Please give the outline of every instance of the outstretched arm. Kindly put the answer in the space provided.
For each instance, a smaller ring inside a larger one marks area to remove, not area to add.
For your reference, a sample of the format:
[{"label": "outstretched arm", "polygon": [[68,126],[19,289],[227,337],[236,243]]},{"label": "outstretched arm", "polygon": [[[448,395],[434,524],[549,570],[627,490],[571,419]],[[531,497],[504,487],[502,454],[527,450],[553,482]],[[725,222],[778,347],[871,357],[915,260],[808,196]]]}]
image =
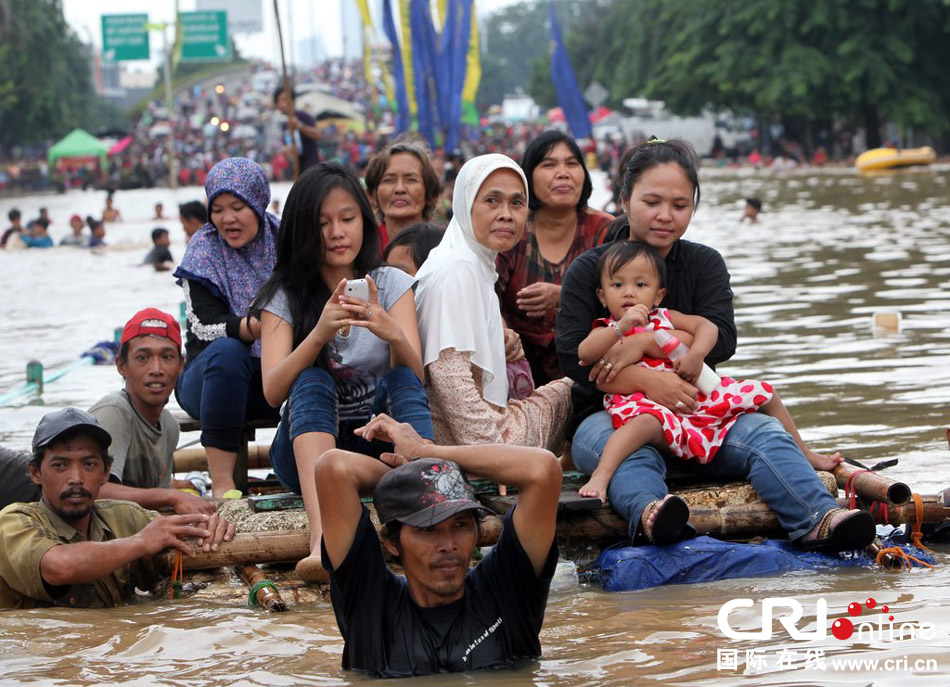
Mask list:
[{"label": "outstretched arm", "polygon": [[561,469],[556,457],[548,451],[536,448],[496,444],[472,446],[441,446],[425,443],[407,423],[399,423],[386,415],[378,415],[356,433],[368,440],[378,438],[395,443],[395,454],[384,454],[383,458],[395,465],[422,457],[454,461],[469,475],[516,487],[519,491],[518,504],[512,518],[516,533],[537,574],[541,572],[554,540],[556,525],[556,513],[561,484]]},{"label": "outstretched arm", "polygon": [[[110,541],[96,542],[89,541],[58,545],[51,548],[44,554],[40,562],[40,572],[44,581],[51,586],[62,586],[86,583],[101,579],[123,565],[148,555],[153,555],[167,548],[177,548],[192,558],[196,554],[190,545],[182,541],[182,537],[195,537],[202,541],[215,534],[209,527],[209,516],[200,514],[191,515],[159,516],[135,535]],[[233,524],[229,532],[233,536]]]}]

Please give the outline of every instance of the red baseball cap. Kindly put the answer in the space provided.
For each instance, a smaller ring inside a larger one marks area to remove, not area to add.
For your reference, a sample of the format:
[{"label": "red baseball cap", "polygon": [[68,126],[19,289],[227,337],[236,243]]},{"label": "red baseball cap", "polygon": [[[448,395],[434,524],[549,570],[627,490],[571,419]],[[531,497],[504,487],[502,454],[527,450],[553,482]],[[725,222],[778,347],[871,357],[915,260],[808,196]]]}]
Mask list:
[{"label": "red baseball cap", "polygon": [[168,338],[180,349],[182,343],[180,326],[176,319],[169,314],[155,308],[147,308],[138,312],[124,325],[120,340],[120,348],[132,339],[139,336],[154,336]]}]

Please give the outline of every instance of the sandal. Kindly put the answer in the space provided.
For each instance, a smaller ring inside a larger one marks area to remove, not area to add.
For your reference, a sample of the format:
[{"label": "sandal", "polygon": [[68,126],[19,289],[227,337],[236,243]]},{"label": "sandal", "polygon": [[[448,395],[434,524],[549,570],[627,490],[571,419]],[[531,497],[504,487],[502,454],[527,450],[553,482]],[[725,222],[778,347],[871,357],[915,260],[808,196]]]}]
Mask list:
[{"label": "sandal", "polygon": [[[872,543],[876,535],[876,528],[874,520],[869,512],[860,510],[849,510],[841,508],[833,508],[824,515],[815,529],[816,537],[810,540],[799,540],[799,544],[804,550],[822,553],[835,553],[846,551],[863,549]],[[832,522],[835,516],[843,512],[848,513],[832,529]]]},{"label": "sandal", "polygon": [[642,525],[643,534],[653,545],[663,545],[670,544],[695,535],[695,529],[688,524],[689,514],[689,507],[681,497],[674,495],[662,500],[649,504],[641,519],[641,523],[655,511],[655,519],[650,532],[646,532],[646,526]]}]

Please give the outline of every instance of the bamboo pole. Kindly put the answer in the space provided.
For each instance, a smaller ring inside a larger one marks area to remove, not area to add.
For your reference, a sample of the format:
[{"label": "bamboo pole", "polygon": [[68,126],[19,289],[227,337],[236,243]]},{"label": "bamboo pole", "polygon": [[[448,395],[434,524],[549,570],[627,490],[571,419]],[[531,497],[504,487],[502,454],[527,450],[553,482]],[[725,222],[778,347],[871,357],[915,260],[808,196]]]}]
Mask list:
[{"label": "bamboo pole", "polygon": [[282,70],[283,93],[286,95],[290,104],[290,115],[288,115],[288,125],[293,153],[292,159],[293,167],[293,180],[296,181],[300,172],[300,160],[295,138],[296,122],[295,107],[292,86],[289,77],[286,64],[283,38],[278,5],[278,0],[273,0],[275,19],[279,40]]},{"label": "bamboo pole", "polygon": [[[206,552],[199,550],[194,557],[183,556],[183,569],[187,571],[251,564],[296,562],[310,554],[310,537],[308,529],[290,532],[262,532],[237,534],[231,542],[222,543],[217,551]],[[501,530],[503,518],[499,516],[486,516],[481,522],[478,546],[488,546],[496,543]],[[167,550],[155,556],[157,567],[166,571],[171,571],[175,556],[174,551]]]},{"label": "bamboo pole", "polygon": [[[266,586],[262,586],[256,590],[255,595],[257,602],[261,607],[274,612],[283,612],[287,610],[287,606],[281,597],[276,587]],[[234,571],[250,588],[267,579],[266,575],[257,565],[251,564],[234,566]]]},{"label": "bamboo pole", "polygon": [[[303,530],[290,532],[265,532],[237,534],[231,542],[222,544],[217,552],[197,551],[195,558],[184,556],[183,567],[186,571],[258,563],[293,562],[309,555],[309,531]],[[690,524],[701,534],[727,539],[744,539],[759,536],[784,535],[777,516],[763,501],[722,505],[690,505]],[[597,545],[616,542],[627,536],[627,522],[608,507],[592,511],[579,511],[559,520],[557,531],[561,540],[584,541]],[[944,506],[940,495],[921,496],[923,503],[923,523],[938,523],[950,519],[950,507]],[[503,515],[489,515],[482,519],[478,546],[487,546],[496,543],[503,523]],[[887,504],[888,519],[891,524],[913,524],[917,519],[914,503],[901,505]],[[170,572],[174,561],[174,552],[166,551],[155,557],[160,568]],[[848,499],[839,499],[837,503],[846,508]]]},{"label": "bamboo pole", "polygon": [[[208,471],[208,465],[205,448],[200,446],[196,446],[176,450],[173,455],[175,472]],[[262,444],[248,444],[248,469],[267,469],[271,467],[269,456],[270,446]]]},{"label": "bamboo pole", "polygon": [[908,502],[911,497],[911,490],[905,483],[896,481],[875,472],[863,471],[859,468],[848,464],[840,464],[832,472],[839,487],[844,490],[849,479],[857,473],[852,482],[852,487],[859,496],[877,501],[900,505]]}]

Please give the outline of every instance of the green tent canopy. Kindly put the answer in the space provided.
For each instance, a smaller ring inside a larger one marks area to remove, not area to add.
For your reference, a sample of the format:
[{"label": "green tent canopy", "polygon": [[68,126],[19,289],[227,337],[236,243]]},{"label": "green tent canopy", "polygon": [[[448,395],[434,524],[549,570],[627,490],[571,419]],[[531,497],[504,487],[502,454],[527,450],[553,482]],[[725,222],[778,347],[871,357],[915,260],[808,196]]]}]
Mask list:
[{"label": "green tent canopy", "polygon": [[51,147],[48,153],[48,160],[50,165],[54,165],[59,160],[67,160],[71,162],[84,162],[97,160],[104,169],[109,146],[90,134],[80,129],[75,129],[70,133]]}]

